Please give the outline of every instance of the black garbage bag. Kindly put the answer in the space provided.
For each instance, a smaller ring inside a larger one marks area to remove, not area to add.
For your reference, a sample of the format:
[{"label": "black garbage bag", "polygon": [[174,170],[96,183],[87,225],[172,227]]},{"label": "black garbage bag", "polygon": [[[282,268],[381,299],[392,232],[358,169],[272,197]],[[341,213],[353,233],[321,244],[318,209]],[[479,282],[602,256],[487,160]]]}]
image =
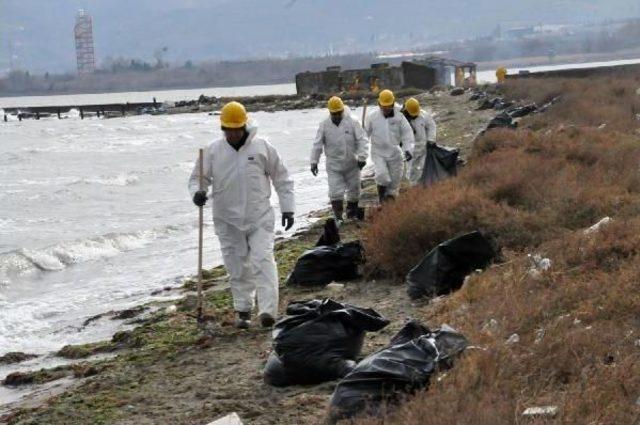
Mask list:
[{"label": "black garbage bag", "polygon": [[478,110],[486,110],[493,109],[495,106],[497,102],[501,102],[503,100],[500,98],[488,98],[486,99],[485,99],[481,102],[480,103],[477,109]]},{"label": "black garbage bag", "polygon": [[498,128],[516,128],[517,124],[513,122],[511,116],[505,112],[502,112],[494,117],[488,124],[487,129]]},{"label": "black garbage bag", "polygon": [[335,423],[339,420],[352,418],[357,415],[378,416],[383,406],[397,402],[404,396],[428,387],[431,376],[439,369],[447,369],[453,366],[453,360],[467,348],[468,342],[465,337],[446,325],[435,331],[431,331],[418,322],[411,321],[392,339],[389,346],[363,360],[346,376],[339,383],[335,389],[330,402],[329,423]]},{"label": "black garbage bag", "polygon": [[355,359],[359,356],[364,340],[365,333],[381,330],[390,322],[372,309],[366,309],[326,299],[290,303],[287,309],[287,316],[276,324],[274,330],[273,350],[267,362],[264,373],[264,381],[268,384],[276,386],[316,384],[341,378],[350,372],[356,365]]},{"label": "black garbage bag", "polygon": [[495,102],[493,109],[496,110],[503,110],[512,107],[515,103],[511,101],[507,101],[503,99],[500,99]]},{"label": "black garbage bag", "polygon": [[417,320],[408,320],[405,324],[391,339],[388,346],[403,344],[419,337],[431,333],[430,329]]},{"label": "black garbage bag", "polygon": [[476,91],[470,96],[469,101],[477,101],[486,97],[488,95],[484,92],[480,91]]},{"label": "black garbage bag", "polygon": [[323,246],[334,245],[340,242],[341,240],[338,227],[336,222],[334,218],[330,218],[325,221],[323,233],[316,244],[316,246]]},{"label": "black garbage bag", "polygon": [[536,104],[530,104],[528,105],[511,108],[507,111],[510,117],[514,118],[518,118],[523,117],[529,115],[534,112],[536,112],[538,108],[537,108]]},{"label": "black garbage bag", "polygon": [[422,174],[419,182],[424,185],[431,185],[439,181],[456,175],[459,153],[458,149],[448,149],[434,143],[428,143],[425,158],[425,162]]},{"label": "black garbage bag", "polygon": [[462,285],[465,277],[474,270],[485,268],[497,255],[490,241],[478,231],[474,232],[457,237],[442,243],[428,253],[418,265],[408,273],[406,279],[408,295],[413,299],[424,297],[431,297],[446,294],[459,289]]},{"label": "black garbage bag", "polygon": [[341,281],[355,279],[359,277],[358,266],[364,262],[364,250],[360,240],[327,246],[318,246],[305,252],[299,257],[293,270],[287,279],[286,284],[290,285],[311,286],[327,285],[333,281]]}]

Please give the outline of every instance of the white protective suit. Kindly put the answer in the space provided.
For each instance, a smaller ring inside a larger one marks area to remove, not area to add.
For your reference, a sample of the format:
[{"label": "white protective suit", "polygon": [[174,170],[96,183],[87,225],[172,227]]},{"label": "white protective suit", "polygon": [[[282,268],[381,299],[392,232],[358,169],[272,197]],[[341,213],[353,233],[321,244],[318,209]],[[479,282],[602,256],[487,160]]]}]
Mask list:
[{"label": "white protective suit", "polygon": [[365,130],[371,140],[371,155],[374,166],[376,185],[387,187],[387,194],[397,196],[404,171],[405,151],[413,154],[414,136],[411,126],[402,113],[398,105],[394,106],[394,117],[385,118],[380,107],[369,114],[365,123]]},{"label": "white protective suit", "polygon": [[[211,199],[215,232],[219,238],[224,263],[230,277],[230,285],[236,311],[248,312],[252,310],[257,291],[259,313],[267,313],[276,319],[278,304],[278,274],[273,252],[274,242],[274,212],[270,202],[271,182],[277,191],[281,212],[294,212],[294,183],[277,151],[269,142],[256,136],[257,128],[248,126],[249,135],[244,145],[237,152],[223,137],[214,141],[204,150],[204,172],[205,190],[211,187]],[[192,196],[199,190],[199,170],[197,161],[189,181],[189,189]]]},{"label": "white protective suit", "polygon": [[360,170],[358,166],[358,161],[366,161],[368,154],[369,143],[359,122],[345,109],[342,119],[338,127],[333,123],[330,116],[321,122],[312,149],[310,163],[317,165],[324,150],[326,158],[326,166],[329,189],[329,197],[331,201],[342,201],[346,192],[347,202],[358,202],[360,197]]},{"label": "white protective suit", "polygon": [[415,118],[409,121],[414,133],[415,142],[414,147],[413,158],[408,164],[408,177],[412,185],[416,185],[421,177],[426,159],[427,143],[436,143],[437,126],[433,116],[428,112],[421,110],[420,114]]}]

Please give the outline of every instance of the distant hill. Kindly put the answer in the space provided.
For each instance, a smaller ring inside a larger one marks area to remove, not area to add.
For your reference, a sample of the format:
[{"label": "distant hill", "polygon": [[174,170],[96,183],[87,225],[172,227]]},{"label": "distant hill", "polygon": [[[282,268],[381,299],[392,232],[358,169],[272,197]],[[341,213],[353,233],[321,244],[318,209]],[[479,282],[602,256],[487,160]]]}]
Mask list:
[{"label": "distant hill", "polygon": [[58,72],[75,69],[73,26],[76,11],[83,6],[94,18],[96,52],[99,63],[108,57],[125,57],[152,60],[155,52],[164,47],[169,47],[164,60],[175,62],[249,58],[388,50],[418,46],[455,39],[488,34],[499,24],[504,28],[526,24],[584,22],[640,16],[640,3],[636,0],[569,0],[559,1],[519,0],[482,2],[467,0],[434,1],[404,0],[156,0],[0,0],[0,70],[9,67],[9,58],[12,52],[14,65],[37,72]]}]

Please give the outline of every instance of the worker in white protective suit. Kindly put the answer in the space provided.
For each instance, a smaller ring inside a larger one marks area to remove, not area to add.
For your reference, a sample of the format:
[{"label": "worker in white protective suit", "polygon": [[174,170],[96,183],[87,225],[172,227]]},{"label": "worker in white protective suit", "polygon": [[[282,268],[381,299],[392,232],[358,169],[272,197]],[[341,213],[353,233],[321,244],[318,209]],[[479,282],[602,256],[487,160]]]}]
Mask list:
[{"label": "worker in white protective suit", "polygon": [[247,123],[247,114],[244,106],[237,102],[231,102],[222,107],[220,119],[224,136],[211,143],[204,151],[204,173],[205,190],[199,191],[199,169],[197,161],[188,183],[195,204],[202,207],[208,199],[206,189],[211,188],[214,227],[220,243],[224,263],[228,273],[234,306],[237,313],[236,327],[249,328],[255,298],[257,294],[259,317],[262,327],[273,327],[278,309],[278,275],[274,255],[274,211],[270,203],[271,183],[276,188],[282,213],[282,224],[287,231],[294,224],[294,183],[276,149],[266,140],[256,136],[257,128]]},{"label": "worker in white protective suit", "polygon": [[368,115],[365,125],[365,130],[371,141],[371,155],[374,166],[379,199],[382,202],[388,199],[394,199],[398,194],[404,170],[404,162],[412,159],[414,140],[413,130],[401,111],[400,107],[395,104],[395,95],[389,90],[384,90],[379,93],[378,101],[379,107]]},{"label": "worker in white protective suit", "polygon": [[347,206],[346,213],[348,219],[357,219],[359,215],[359,204],[361,184],[361,170],[366,164],[369,143],[359,122],[346,110],[342,101],[338,96],[332,96],[328,102],[329,116],[320,123],[311,152],[310,166],[313,175],[318,176],[318,163],[324,150],[326,158],[326,169],[328,178],[329,196],[334,216],[338,222],[343,222],[344,201],[346,193]]},{"label": "worker in white protective suit", "polygon": [[410,124],[413,130],[415,140],[412,160],[408,164],[408,177],[411,185],[415,185],[420,181],[425,164],[428,143],[433,145],[436,141],[437,127],[432,115],[422,109],[418,100],[414,98],[410,98],[405,103],[403,109],[403,114]]}]

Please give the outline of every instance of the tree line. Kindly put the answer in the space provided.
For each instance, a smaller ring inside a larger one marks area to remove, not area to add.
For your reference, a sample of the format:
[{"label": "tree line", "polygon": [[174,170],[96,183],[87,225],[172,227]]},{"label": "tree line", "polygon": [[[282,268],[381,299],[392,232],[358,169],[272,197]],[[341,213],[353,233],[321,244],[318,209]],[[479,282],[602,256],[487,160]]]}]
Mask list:
[{"label": "tree line", "polygon": [[[365,68],[380,60],[375,53],[368,53],[332,56],[258,59],[241,61],[197,62],[189,60],[180,65],[170,64],[164,60],[165,46],[154,53],[154,61],[150,62],[138,59],[122,58],[106,58],[95,73],[86,75],[66,74],[55,74],[33,75],[27,71],[15,70],[0,80],[0,96],[35,94],[52,94],[173,89],[292,83],[298,72],[323,70],[329,66],[339,65],[344,69]],[[554,34],[536,34],[519,38],[505,38],[497,36],[484,37],[462,42],[447,43],[431,46],[430,50],[445,51],[448,58],[466,61],[491,61],[538,56],[548,56],[551,61],[556,55],[573,54],[614,53],[621,50],[640,47],[640,20],[632,20],[612,31],[600,31]]]}]

